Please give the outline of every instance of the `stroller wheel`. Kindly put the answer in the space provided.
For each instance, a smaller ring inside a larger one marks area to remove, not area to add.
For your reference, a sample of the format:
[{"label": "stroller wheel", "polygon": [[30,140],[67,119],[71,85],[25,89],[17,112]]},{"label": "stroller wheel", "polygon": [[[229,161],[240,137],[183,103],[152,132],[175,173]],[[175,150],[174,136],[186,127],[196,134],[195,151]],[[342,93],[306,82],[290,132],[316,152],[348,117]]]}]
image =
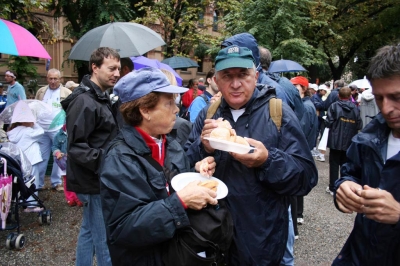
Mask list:
[{"label": "stroller wheel", "polygon": [[10,249],[10,251],[13,247],[13,243],[15,243],[15,241],[17,234],[15,233],[11,233],[7,236],[6,243],[6,248]]},{"label": "stroller wheel", "polygon": [[10,233],[7,238],[6,241],[6,247],[11,250],[12,249],[14,248],[19,250],[22,249],[25,243],[25,237],[23,234],[11,233]]},{"label": "stroller wheel", "polygon": [[44,211],[43,215],[45,215],[45,223],[49,224],[50,226],[52,219],[52,215],[50,210],[45,210],[47,211]]},{"label": "stroller wheel", "polygon": [[19,250],[23,248],[25,243],[25,236],[23,234],[19,234],[16,238],[15,243],[15,248]]},{"label": "stroller wheel", "polygon": [[38,221],[41,226],[43,223],[43,216],[41,211],[39,214],[38,212]]},{"label": "stroller wheel", "polygon": [[39,213],[38,216],[38,220],[40,225],[47,224],[51,224],[52,218],[51,212],[50,210],[46,210],[44,211]]}]

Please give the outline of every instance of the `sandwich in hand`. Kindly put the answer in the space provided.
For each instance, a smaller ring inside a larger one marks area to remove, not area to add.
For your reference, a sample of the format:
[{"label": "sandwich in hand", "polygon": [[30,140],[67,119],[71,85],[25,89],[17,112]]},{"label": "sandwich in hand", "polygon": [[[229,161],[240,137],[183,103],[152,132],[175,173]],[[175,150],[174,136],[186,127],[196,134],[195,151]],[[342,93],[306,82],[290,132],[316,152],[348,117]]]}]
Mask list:
[{"label": "sandwich in hand", "polygon": [[227,120],[223,120],[223,118],[219,118],[216,120],[218,124],[218,127],[212,130],[209,137],[213,138],[228,141],[237,143],[243,145],[250,146],[248,142],[242,137],[241,136],[237,136],[235,131]]},{"label": "sandwich in hand", "polygon": [[206,187],[216,192],[217,192],[218,182],[219,181],[213,180],[206,180],[208,181],[203,181],[198,184],[200,186]]}]

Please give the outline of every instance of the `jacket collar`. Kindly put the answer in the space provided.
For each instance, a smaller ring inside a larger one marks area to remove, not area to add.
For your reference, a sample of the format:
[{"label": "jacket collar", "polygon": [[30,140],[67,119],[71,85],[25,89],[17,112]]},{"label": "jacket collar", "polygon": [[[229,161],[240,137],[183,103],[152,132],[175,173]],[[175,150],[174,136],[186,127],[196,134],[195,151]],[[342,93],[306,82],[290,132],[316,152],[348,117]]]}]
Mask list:
[{"label": "jacket collar", "polygon": [[97,95],[98,99],[105,100],[109,100],[108,92],[107,91],[103,92],[98,85],[94,83],[94,82],[90,80],[90,75],[85,75],[82,80],[82,83],[86,86],[88,87]]},{"label": "jacket collar", "polygon": [[386,159],[386,155],[388,139],[390,131],[391,131],[381,113],[379,113],[362,131],[353,138],[353,142],[368,146],[374,150],[382,159],[384,162]]},{"label": "jacket collar", "polygon": [[[142,156],[149,154],[151,154],[151,151],[147,145],[143,138],[137,130],[132,126],[125,124],[124,124],[121,130],[120,130],[122,138],[123,138],[127,145],[139,155]],[[166,135],[166,149],[167,151],[167,147],[172,148],[169,144],[170,143],[174,140],[171,136]],[[180,146],[177,142],[177,146],[179,146],[180,148]]]}]

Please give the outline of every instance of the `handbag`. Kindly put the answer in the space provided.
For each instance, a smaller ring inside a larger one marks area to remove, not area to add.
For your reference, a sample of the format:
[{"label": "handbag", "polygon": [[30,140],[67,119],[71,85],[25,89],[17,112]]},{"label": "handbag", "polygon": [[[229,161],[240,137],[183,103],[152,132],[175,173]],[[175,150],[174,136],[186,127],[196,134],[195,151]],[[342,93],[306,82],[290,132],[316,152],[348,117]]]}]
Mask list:
[{"label": "handbag", "polygon": [[225,255],[229,248],[233,237],[233,221],[229,212],[227,209],[223,200],[219,200],[218,204],[214,206],[210,205],[200,211],[188,209],[187,214],[191,225],[177,230],[174,236],[171,240],[167,241],[164,248],[162,257],[163,261],[166,266],[187,266],[185,265],[202,266],[219,265],[224,263]]},{"label": "handbag", "polygon": [[328,139],[329,133],[329,128],[325,128],[322,136],[318,146],[318,150],[326,151]]},{"label": "handbag", "polygon": [[[187,209],[186,211],[190,222],[190,226],[178,229],[172,239],[164,243],[164,247],[162,253],[162,257],[163,261],[166,266],[208,266],[222,264],[224,261],[224,257],[230,246],[233,236],[233,220],[229,211],[224,201],[220,199],[217,205],[208,205],[204,208],[200,210]],[[154,167],[159,171],[163,171],[170,188],[172,188],[170,183],[172,176],[177,174],[177,172],[164,168],[155,160],[149,155],[145,155],[144,158]]]},{"label": "handbag", "polygon": [[53,158],[56,163],[62,171],[65,171],[66,170],[67,160],[67,156],[65,155],[63,156],[62,157],[62,158],[58,160],[55,156]]}]

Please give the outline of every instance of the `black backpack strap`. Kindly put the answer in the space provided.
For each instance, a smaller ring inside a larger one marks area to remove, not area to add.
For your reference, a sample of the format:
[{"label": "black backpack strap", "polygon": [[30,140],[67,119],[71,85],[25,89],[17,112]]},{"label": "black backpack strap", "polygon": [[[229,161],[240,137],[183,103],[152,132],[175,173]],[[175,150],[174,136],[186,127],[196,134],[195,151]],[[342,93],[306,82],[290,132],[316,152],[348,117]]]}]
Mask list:
[{"label": "black backpack strap", "polygon": [[154,168],[161,172],[162,171],[164,170],[162,166],[153,158],[151,154],[147,154],[142,157],[147,160]]},{"label": "black backpack strap", "polygon": [[206,103],[207,105],[209,101],[208,97],[205,95],[205,93],[202,94],[198,96],[201,97],[202,97]]}]

